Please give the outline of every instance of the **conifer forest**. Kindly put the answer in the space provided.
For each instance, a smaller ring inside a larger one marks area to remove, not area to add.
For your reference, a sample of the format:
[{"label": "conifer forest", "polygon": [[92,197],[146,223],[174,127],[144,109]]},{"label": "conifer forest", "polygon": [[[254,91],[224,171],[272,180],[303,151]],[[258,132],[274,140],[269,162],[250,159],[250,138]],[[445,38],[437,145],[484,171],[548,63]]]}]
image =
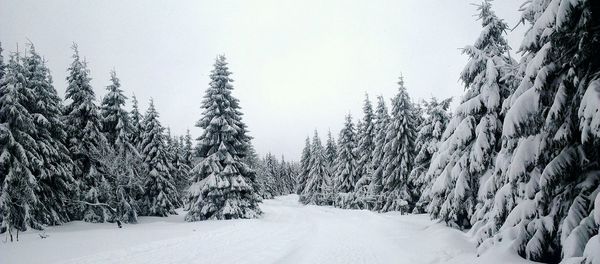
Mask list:
[{"label": "conifer forest", "polygon": [[[531,263],[600,264],[600,0],[516,0],[517,6],[498,1],[480,0],[474,4],[452,3],[476,16],[467,18],[478,31],[473,41],[454,48],[464,62],[455,78],[463,91],[453,96],[435,92],[424,97],[414,85],[420,77],[402,69],[387,78],[388,95],[364,86],[358,103],[336,92],[303,95],[310,99],[331,96],[332,104],[323,113],[346,101],[360,112],[347,111],[326,130],[320,125],[307,126],[299,120],[270,120],[268,124],[254,122],[259,98],[277,102],[284,99],[247,88],[254,73],[268,68],[236,65],[237,55],[242,61],[254,51],[210,54],[211,60],[193,61],[211,69],[197,74],[209,81],[185,89],[198,90],[202,97],[189,96],[191,108],[145,89],[130,90],[130,71],[118,65],[105,76],[93,75],[96,65],[85,53],[96,53],[72,35],[67,66],[59,69],[43,52],[67,47],[39,45],[26,38],[15,45],[0,38],[0,263]],[[289,131],[289,142],[275,144],[295,146],[287,152],[259,143],[277,140],[265,130]],[[155,54],[146,54],[176,71],[190,65]],[[518,19],[506,19],[500,16],[495,6],[512,9]],[[262,52],[285,57],[275,44]],[[278,104],[279,117],[286,118],[286,102]],[[276,71],[272,73],[275,86],[285,88]],[[445,70],[429,64],[430,76]],[[0,10],[9,5],[9,0],[0,0]],[[321,75],[334,78],[336,70]],[[159,78],[178,78],[166,73]],[[423,34],[430,30],[421,24]],[[312,78],[298,73],[297,78]]]}]

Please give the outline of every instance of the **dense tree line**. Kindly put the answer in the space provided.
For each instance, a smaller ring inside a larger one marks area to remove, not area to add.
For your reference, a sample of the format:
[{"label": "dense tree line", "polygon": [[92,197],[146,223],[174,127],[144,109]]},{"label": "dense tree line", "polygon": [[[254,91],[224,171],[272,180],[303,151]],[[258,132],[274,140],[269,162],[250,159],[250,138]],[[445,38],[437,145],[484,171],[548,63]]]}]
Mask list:
[{"label": "dense tree line", "polygon": [[267,155],[264,159],[257,159],[242,119],[238,100],[233,97],[227,65],[223,56],[218,56],[202,106],[205,111],[198,124],[204,131],[195,148],[190,133],[182,136],[173,136],[161,123],[153,99],[144,115],[140,111],[137,99],[133,95],[131,111],[125,109],[128,100],[114,69],[110,74],[105,96],[98,102],[93,88],[87,63],[80,55],[77,45],[73,45],[72,61],[67,70],[65,102],[58,95],[46,63],[36,51],[32,43],[24,53],[12,52],[5,66],[0,47],[0,233],[6,232],[11,239],[29,228],[38,229],[71,221],[136,223],[138,216],[167,216],[176,213],[177,208],[185,205],[188,221],[211,219],[252,218],[261,214],[257,204],[261,199],[294,192],[296,165]]},{"label": "dense tree line", "polygon": [[518,52],[522,55],[519,62],[511,58],[505,35],[509,28],[505,22],[494,14],[489,0],[477,6],[483,30],[475,43],[462,50],[470,58],[460,76],[466,92],[451,115],[448,111],[450,99],[439,101],[434,98],[419,105],[411,103],[401,77],[398,95],[391,100],[392,110],[389,114],[384,101],[380,97],[374,114],[367,98],[363,118],[355,126],[348,116],[336,146],[335,162],[329,164],[323,161],[323,148],[316,132],[311,144],[306,141],[298,171],[300,202],[331,205],[343,208],[361,208],[383,212],[393,210],[428,214],[452,227],[467,230],[477,239],[480,253],[502,241],[524,258],[555,263],[600,263],[600,213],[600,59],[600,7],[598,1],[530,0],[522,7],[522,22],[528,27]]}]

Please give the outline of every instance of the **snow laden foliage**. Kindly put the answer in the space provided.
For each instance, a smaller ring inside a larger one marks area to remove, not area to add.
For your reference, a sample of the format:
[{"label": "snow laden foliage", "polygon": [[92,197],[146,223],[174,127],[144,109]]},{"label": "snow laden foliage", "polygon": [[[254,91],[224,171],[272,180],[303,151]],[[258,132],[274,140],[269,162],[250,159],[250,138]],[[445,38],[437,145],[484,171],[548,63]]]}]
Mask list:
[{"label": "snow laden foliage", "polygon": [[512,240],[512,246],[521,256],[537,261],[575,263],[598,263],[598,223],[594,216],[598,206],[593,202],[598,192],[598,158],[598,108],[600,104],[598,89],[599,63],[598,59],[599,34],[598,3],[594,1],[536,0],[529,3],[523,10],[523,19],[531,24],[519,49],[523,54],[521,64],[522,78],[518,86],[507,100],[507,110],[502,135],[507,139],[502,150],[507,153],[506,169],[499,175],[499,187],[494,197],[497,202],[489,211],[496,218],[500,228],[486,228],[487,236],[492,238],[483,240],[481,247],[485,248],[500,240]]},{"label": "snow laden foliage", "polygon": [[305,138],[305,145],[302,151],[299,167],[299,171],[297,177],[297,183],[296,194],[302,194],[306,186],[310,169],[311,150],[311,146],[310,137]]},{"label": "snow laden foliage", "polygon": [[374,139],[375,137],[375,116],[371,102],[367,94],[366,93],[363,108],[363,120],[362,118],[363,130],[357,136],[357,147],[356,151],[357,161],[357,175],[359,178],[355,185],[355,192],[360,193],[357,195],[363,196],[367,194],[373,169],[372,164],[372,158],[375,147]]},{"label": "snow laden foliage", "polygon": [[348,199],[347,195],[353,193],[355,190],[355,185],[359,178],[357,165],[356,144],[356,134],[354,130],[354,126],[351,115],[347,115],[344,126],[340,132],[338,143],[338,148],[337,157],[334,162],[334,172],[333,176],[334,182],[334,192],[336,195],[334,205],[341,208],[347,207]]},{"label": "snow laden foliage", "polygon": [[67,210],[67,200],[71,197],[74,184],[74,180],[72,176],[72,161],[65,146],[66,138],[65,126],[62,121],[62,101],[54,88],[49,70],[40,55],[36,52],[34,45],[30,43],[29,48],[23,61],[25,72],[26,86],[33,96],[33,100],[28,107],[34,118],[36,148],[42,164],[32,168],[36,179],[36,185],[35,192],[37,199],[32,211],[33,217],[37,223],[31,226],[35,228],[41,228],[37,225],[56,225],[64,223],[70,220]]},{"label": "snow laden foliage", "polygon": [[300,202],[307,204],[327,205],[332,203],[333,181],[331,177],[329,168],[327,166],[325,152],[318,134],[316,130],[315,130],[310,150],[310,159],[308,165],[308,172],[306,184],[300,196]]},{"label": "snow laden foliage", "polygon": [[192,184],[188,192],[188,199],[191,208],[186,216],[186,221],[193,221],[211,219],[224,219],[255,218],[262,214],[258,204],[261,200],[254,189],[256,185],[255,172],[243,160],[249,154],[250,138],[247,134],[247,127],[242,121],[239,101],[231,95],[233,88],[230,73],[224,56],[218,56],[210,75],[211,81],[202,102],[203,115],[196,125],[204,130],[198,142],[198,153],[201,161],[191,170]]},{"label": "snow laden foliage", "polygon": [[398,84],[399,86],[399,92],[392,100],[392,108],[391,117],[386,129],[385,142],[383,150],[383,158],[379,166],[382,170],[382,193],[385,197],[381,211],[385,212],[390,211],[398,211],[407,212],[414,203],[410,194],[411,186],[408,181],[408,177],[413,165],[414,159],[414,147],[416,136],[416,123],[415,110],[405,87],[403,77],[400,77]]},{"label": "snow laden foliage", "polygon": [[425,107],[427,115],[418,132],[415,142],[415,151],[416,155],[414,161],[413,167],[408,179],[412,184],[413,188],[411,192],[412,196],[418,199],[412,213],[424,213],[427,206],[430,200],[429,193],[425,190],[430,190],[433,180],[427,172],[432,158],[437,151],[444,131],[450,119],[450,114],[448,111],[452,98],[439,101],[434,97],[428,102],[422,103]]},{"label": "snow laden foliage", "polygon": [[334,162],[334,193],[346,193],[354,191],[354,185],[358,179],[357,166],[357,159],[355,154],[356,142],[356,137],[351,115],[347,115],[344,126],[340,132],[340,135],[338,141],[338,148],[337,157]]},{"label": "snow laden foliage", "polygon": [[135,149],[130,143],[129,135],[131,134],[131,127],[132,125],[128,114],[124,108],[123,108],[127,99],[124,95],[120,87],[121,86],[120,81],[117,77],[114,69],[110,74],[110,80],[111,84],[106,87],[108,93],[104,97],[101,104],[102,124],[103,131],[109,143],[116,152],[120,154],[127,152],[137,153]]},{"label": "snow laden foliage", "polygon": [[141,142],[141,136],[143,129],[143,117],[139,111],[138,100],[134,94],[132,97],[132,109],[130,112],[130,130],[131,128],[130,135],[130,143],[137,148],[139,153],[139,146]]},{"label": "snow laden foliage", "polygon": [[471,227],[471,219],[475,212],[480,182],[485,180],[493,170],[493,161],[496,156],[499,142],[502,121],[500,104],[507,95],[509,88],[506,82],[502,78],[505,68],[512,63],[507,54],[509,48],[504,37],[507,25],[493,13],[490,1],[484,1],[478,8],[483,29],[479,37],[472,46],[465,47],[462,52],[469,56],[469,60],[460,76],[467,90],[442,137],[442,141],[427,173],[435,180],[430,191],[431,201],[428,207],[428,212],[435,218],[440,218],[449,225],[463,229]]},{"label": "snow laden foliage", "polygon": [[277,182],[279,175],[277,160],[271,153],[267,153],[263,159],[260,163],[258,173],[261,176],[257,177],[260,183],[260,188],[257,192],[265,199],[270,199],[276,196],[280,193]]},{"label": "snow laden foliage", "polygon": [[108,93],[104,97],[101,104],[102,128],[112,152],[108,157],[108,164],[113,194],[111,197],[110,205],[115,209],[115,220],[127,223],[136,223],[139,207],[136,200],[143,192],[140,176],[143,172],[141,158],[136,147],[131,142],[133,128],[128,112],[123,108],[127,99],[123,94],[120,82],[114,70],[110,74],[110,84],[106,88]]},{"label": "snow laden foliage", "polygon": [[[380,197],[383,189],[383,175],[384,167],[379,165],[383,163],[384,155],[384,148],[386,144],[386,137],[387,127],[390,121],[390,117],[383,97],[379,95],[375,113],[374,128],[374,144],[375,146],[372,155],[371,165],[372,169],[369,177],[370,181],[368,188],[368,195],[372,197]],[[379,211],[383,203],[382,199],[377,199],[376,202],[371,205],[371,210]]]},{"label": "snow laden foliage", "polygon": [[68,69],[66,97],[71,102],[64,108],[64,118],[69,138],[67,144],[73,160],[75,164],[74,177],[77,182],[76,194],[71,213],[74,219],[82,219],[88,222],[103,222],[109,220],[112,216],[110,210],[105,206],[111,199],[110,185],[105,158],[108,152],[108,146],[107,141],[101,129],[102,124],[99,110],[95,103],[95,94],[90,84],[89,70],[86,62],[80,59],[77,45],[73,44],[73,60]]},{"label": "snow laden foliage", "polygon": [[295,187],[295,182],[294,178],[297,172],[294,170],[293,165],[285,161],[283,157],[279,161],[275,156],[270,153],[267,153],[264,158],[258,161],[257,181],[260,182],[258,192],[261,197],[265,199],[271,199],[277,196],[285,195],[294,193]]},{"label": "snow laden foliage", "polygon": [[40,202],[34,192],[36,184],[35,169],[43,164],[42,158],[38,152],[35,139],[35,116],[27,108],[33,101],[33,93],[26,85],[26,71],[22,64],[22,58],[17,54],[11,54],[4,73],[4,77],[0,82],[0,182],[2,186],[0,190],[0,212],[2,216],[1,231],[8,231],[12,242],[14,232],[25,231],[29,225],[38,225],[32,215],[33,206]]},{"label": "snow laden foliage", "polygon": [[153,100],[150,100],[149,107],[145,115],[140,147],[145,173],[143,180],[144,192],[140,203],[141,211],[141,215],[156,216],[167,216],[170,214],[175,214],[175,209],[180,205],[178,193],[174,183],[175,179],[171,173],[174,169],[167,149],[164,129],[158,119],[159,115],[155,108]]},{"label": "snow laden foliage", "polygon": [[327,165],[330,169],[330,175],[334,175],[335,171],[335,162],[338,156],[338,146],[333,136],[332,135],[331,131],[328,131],[327,139],[325,147],[325,156]]}]

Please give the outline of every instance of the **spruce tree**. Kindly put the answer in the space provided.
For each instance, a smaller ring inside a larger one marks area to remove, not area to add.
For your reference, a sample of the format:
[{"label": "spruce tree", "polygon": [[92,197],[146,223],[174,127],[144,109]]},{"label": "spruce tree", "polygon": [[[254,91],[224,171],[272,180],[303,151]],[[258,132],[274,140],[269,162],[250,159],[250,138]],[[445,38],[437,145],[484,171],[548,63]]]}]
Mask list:
[{"label": "spruce tree", "polygon": [[412,169],[412,165],[414,161],[414,143],[416,136],[416,126],[413,105],[405,87],[403,77],[400,77],[398,84],[399,86],[399,92],[396,97],[392,100],[392,109],[390,121],[386,131],[384,153],[382,161],[380,165],[383,169],[382,174],[383,192],[386,197],[385,204],[381,210],[386,211],[399,210],[405,212],[414,201],[411,200],[410,191],[411,186],[408,181],[408,175]]},{"label": "spruce tree", "polygon": [[356,183],[355,190],[363,194],[367,192],[367,187],[370,183],[370,179],[372,172],[372,167],[371,165],[373,154],[375,147],[374,141],[375,135],[374,115],[372,105],[367,93],[365,95],[365,99],[363,107],[363,131],[357,135],[357,148],[356,152],[357,158],[357,174],[359,179]]},{"label": "spruce tree", "polygon": [[450,118],[448,111],[450,104],[451,98],[439,101],[434,97],[428,102],[424,102],[424,106],[426,107],[427,117],[418,131],[415,146],[416,154],[412,171],[409,176],[409,181],[413,187],[411,194],[418,199],[413,212],[416,213],[424,213],[430,199],[428,191],[431,187],[433,180],[427,172],[432,158],[438,149],[439,144]]},{"label": "spruce tree", "polygon": [[33,169],[43,164],[42,159],[36,149],[35,132],[35,117],[27,108],[33,101],[33,92],[26,87],[26,71],[18,54],[11,54],[6,70],[4,78],[0,80],[0,185],[0,211],[2,219],[0,230],[7,230],[12,241],[14,232],[25,231],[29,225],[38,225],[32,214],[32,207],[40,202],[34,192],[37,184]]},{"label": "spruce tree", "polygon": [[72,101],[65,107],[64,115],[68,136],[68,146],[75,165],[74,176],[78,186],[73,208],[71,213],[75,219],[82,219],[89,222],[103,222],[111,218],[110,210],[105,205],[110,199],[110,184],[107,178],[105,161],[103,159],[107,151],[107,140],[101,132],[101,118],[95,103],[95,94],[90,84],[89,70],[86,62],[80,59],[77,45],[73,44],[73,61],[68,69],[66,99]]},{"label": "spruce tree", "polygon": [[189,172],[191,169],[187,164],[185,158],[186,152],[184,148],[184,139],[181,135],[181,137],[173,137],[172,142],[172,150],[173,154],[172,161],[173,169],[172,173],[174,180],[174,184],[181,199],[185,199],[184,195],[186,190],[189,186]]},{"label": "spruce tree", "polygon": [[143,118],[139,110],[138,101],[135,95],[133,95],[132,98],[132,109],[130,113],[130,124],[131,122],[130,130],[131,128],[130,137],[130,141],[132,145],[138,148],[141,142],[141,135],[143,131]]},{"label": "spruce tree", "polygon": [[[338,148],[336,143],[332,135],[331,131],[328,131],[327,139],[325,149],[326,161],[329,167],[333,168],[332,169],[331,173],[333,174],[334,173],[333,169],[335,161],[337,158],[338,153]],[[307,146],[311,147],[310,146],[310,142],[308,138],[307,139]]]},{"label": "spruce tree", "polygon": [[386,135],[390,117],[383,97],[379,95],[376,111],[376,116],[374,126],[374,132],[375,136],[374,141],[375,146],[371,163],[371,181],[369,187],[369,196],[376,198],[371,209],[376,210],[380,210],[383,205],[382,195],[383,185],[383,176],[384,166],[382,166],[385,153]]},{"label": "spruce tree", "polygon": [[110,158],[110,172],[112,175],[112,190],[113,194],[110,204],[115,207],[116,219],[126,223],[136,223],[139,209],[136,199],[143,192],[140,177],[142,170],[141,158],[136,147],[131,143],[132,131],[133,131],[129,115],[123,107],[127,99],[120,87],[120,82],[114,70],[110,74],[110,84],[106,88],[108,92],[102,101],[101,109],[103,130],[112,151]]},{"label": "spruce tree", "polygon": [[40,166],[32,167],[36,180],[35,192],[37,197],[37,203],[33,208],[33,218],[39,223],[45,225],[56,225],[64,223],[70,220],[67,210],[67,200],[71,197],[75,182],[72,175],[73,163],[69,155],[69,151],[65,145],[67,136],[62,118],[62,101],[53,86],[50,72],[40,55],[36,52],[34,45],[30,43],[28,53],[24,60],[26,84],[27,88],[32,94],[33,101],[28,106],[29,111],[34,117],[36,149],[42,162]]},{"label": "spruce tree", "polygon": [[469,56],[469,60],[460,76],[466,88],[466,92],[443,136],[443,142],[440,146],[438,156],[433,159],[429,170],[436,179],[431,191],[432,197],[428,210],[434,218],[439,218],[445,221],[448,225],[460,228],[470,228],[476,205],[480,182],[480,178],[491,173],[499,144],[500,130],[502,120],[500,104],[506,96],[506,92],[509,88],[507,83],[503,78],[503,69],[512,63],[507,55],[508,47],[504,34],[508,26],[495,15],[488,0],[478,7],[479,12],[479,18],[482,22],[483,30],[474,45],[465,47],[462,52]]},{"label": "spruce tree", "polygon": [[306,136],[305,145],[302,151],[300,162],[300,165],[297,183],[297,188],[296,193],[301,194],[303,193],[307,183],[310,170],[311,150],[311,146],[310,137]]},{"label": "spruce tree", "polygon": [[125,109],[123,108],[127,99],[120,87],[121,86],[120,81],[117,77],[114,69],[110,74],[110,78],[111,84],[106,87],[108,94],[103,98],[101,110],[103,130],[109,143],[117,153],[131,152],[135,151],[130,141],[130,136],[132,128],[130,118]]},{"label": "spruce tree", "polygon": [[345,124],[340,133],[338,146],[339,146],[337,158],[334,163],[335,164],[334,179],[334,193],[348,193],[354,191],[354,185],[358,179],[357,168],[357,159],[355,154],[356,142],[356,137],[351,115],[347,115]]},{"label": "spruce tree", "polygon": [[482,227],[487,236],[494,236],[481,242],[486,247],[498,240],[509,240],[514,249],[522,256],[532,260],[556,263],[561,260],[566,263],[597,263],[600,259],[598,254],[600,217],[598,213],[599,172],[600,122],[600,66],[599,57],[600,33],[597,29],[600,25],[597,1],[546,1],[534,0],[524,8],[523,19],[531,23],[521,44],[521,81],[505,102],[507,109],[502,130],[503,144],[501,152],[505,150],[508,166],[494,175],[497,186],[493,206],[488,208],[489,218],[494,220],[493,224]]},{"label": "spruce tree", "polygon": [[239,102],[232,94],[232,81],[225,57],[221,55],[217,58],[210,75],[211,81],[202,102],[203,115],[196,125],[204,130],[198,142],[198,151],[201,161],[192,170],[192,183],[188,199],[192,206],[186,217],[186,221],[193,221],[211,219],[224,219],[255,218],[262,214],[258,204],[260,200],[254,189],[256,185],[255,172],[243,161],[248,154],[251,143],[246,127],[242,120],[242,114]]},{"label": "spruce tree", "polygon": [[152,216],[167,216],[170,214],[176,214],[175,210],[179,205],[179,198],[176,187],[174,185],[174,179],[171,174],[172,170],[172,166],[171,162],[165,141],[164,129],[158,119],[159,115],[155,108],[152,98],[144,118],[143,131],[140,146],[142,158],[146,173],[143,184],[144,188],[144,192],[140,205],[142,214]]},{"label": "spruce tree", "polygon": [[326,165],[325,154],[321,141],[316,130],[315,130],[313,139],[310,150],[310,159],[308,167],[308,172],[306,185],[300,197],[300,201],[305,204],[329,204],[331,201],[331,189],[332,185],[328,169]]},{"label": "spruce tree", "polygon": [[[184,140],[182,144],[183,160],[184,164],[190,168],[190,170],[193,166],[193,161],[194,155],[193,149],[192,138],[189,130],[190,129],[186,130],[186,135],[184,136]],[[256,153],[252,147],[251,150],[249,157],[253,156],[252,154],[256,154]]]}]

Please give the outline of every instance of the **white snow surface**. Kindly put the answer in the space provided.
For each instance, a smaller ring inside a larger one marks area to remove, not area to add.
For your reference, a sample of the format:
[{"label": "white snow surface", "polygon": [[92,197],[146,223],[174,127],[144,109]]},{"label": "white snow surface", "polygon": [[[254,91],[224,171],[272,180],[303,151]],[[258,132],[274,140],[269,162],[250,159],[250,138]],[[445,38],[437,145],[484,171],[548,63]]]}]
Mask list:
[{"label": "white snow surface", "polygon": [[508,246],[493,247],[480,257],[476,257],[476,246],[471,238],[466,234],[430,220],[427,215],[401,215],[396,212],[382,214],[363,210],[346,210],[320,206],[306,206],[299,204],[297,195],[289,195],[266,201],[261,204],[264,214],[260,219],[242,220],[184,222],[184,212],[179,211],[179,215],[166,218],[154,217],[140,217],[140,224],[125,225],[120,230],[114,223],[96,224],[81,222],[74,222],[46,229],[47,238],[40,238],[40,231],[29,231],[21,234],[19,242],[0,242],[0,263],[78,263],[147,263],[365,263],[529,263],[511,252]]}]

